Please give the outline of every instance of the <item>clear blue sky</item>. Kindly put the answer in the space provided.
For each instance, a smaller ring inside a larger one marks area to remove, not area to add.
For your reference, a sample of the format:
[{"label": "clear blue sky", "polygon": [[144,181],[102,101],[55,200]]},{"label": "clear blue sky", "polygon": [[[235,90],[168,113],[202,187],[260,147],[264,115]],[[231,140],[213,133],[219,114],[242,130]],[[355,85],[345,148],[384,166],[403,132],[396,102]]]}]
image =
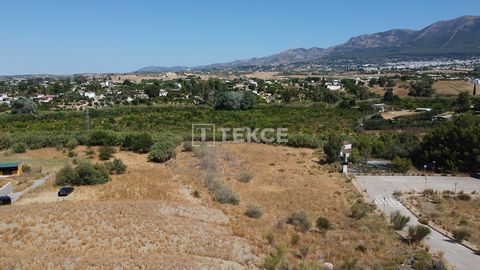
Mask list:
[{"label": "clear blue sky", "polygon": [[420,29],[436,21],[467,15],[474,15],[480,8],[479,0],[435,1],[428,0],[416,1],[411,0],[393,1],[342,1],[298,0],[294,1],[268,0],[194,0],[158,1],[56,0],[3,0],[0,6],[0,75],[43,73],[65,74],[88,72],[127,72],[151,65],[171,66],[178,65],[194,66],[246,58],[266,56],[289,48],[304,47],[327,47],[344,42],[352,36],[398,28]]}]

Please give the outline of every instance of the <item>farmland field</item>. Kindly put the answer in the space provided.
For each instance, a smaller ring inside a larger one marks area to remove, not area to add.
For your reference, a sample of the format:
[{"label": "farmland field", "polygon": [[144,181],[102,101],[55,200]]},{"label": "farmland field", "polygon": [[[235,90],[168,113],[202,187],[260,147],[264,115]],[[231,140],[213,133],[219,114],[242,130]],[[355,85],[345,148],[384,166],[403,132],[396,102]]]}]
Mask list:
[{"label": "farmland field", "polygon": [[[196,154],[177,150],[177,158],[164,164],[148,163],[146,155],[118,151],[115,156],[122,159],[129,168],[126,174],[113,176],[111,181],[103,185],[78,187],[71,196],[58,200],[53,179],[12,206],[0,208],[0,237],[4,243],[0,248],[1,267],[20,269],[42,269],[46,267],[73,269],[92,267],[97,268],[142,268],[149,267],[166,269],[181,268],[251,269],[263,267],[268,254],[274,254],[277,247],[283,249],[282,260],[292,267],[329,261],[337,265],[349,263],[369,268],[383,266],[388,268],[403,262],[413,249],[397,239],[392,229],[378,214],[369,209],[365,218],[357,220],[350,217],[350,206],[363,199],[351,183],[328,165],[320,165],[317,157],[311,149],[252,144],[227,143],[217,145],[214,151],[221,181],[228,186],[238,195],[240,203],[236,205],[222,204],[212,199],[202,180],[205,173]],[[317,218],[322,215],[330,220],[332,227],[327,231],[299,231],[285,221],[293,211],[305,211],[313,227]],[[252,204],[259,205],[264,215],[257,220],[244,215],[245,209]],[[249,183],[237,180],[241,173],[251,174]],[[78,146],[75,151],[82,158],[86,148]]]}]

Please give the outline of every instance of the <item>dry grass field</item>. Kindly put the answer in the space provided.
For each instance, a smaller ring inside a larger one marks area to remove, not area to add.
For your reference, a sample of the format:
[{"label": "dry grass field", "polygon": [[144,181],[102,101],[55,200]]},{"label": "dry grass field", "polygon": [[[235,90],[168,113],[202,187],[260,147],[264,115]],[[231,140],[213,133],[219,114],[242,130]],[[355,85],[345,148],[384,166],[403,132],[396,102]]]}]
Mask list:
[{"label": "dry grass field", "polygon": [[[393,267],[402,262],[406,255],[411,249],[396,238],[392,229],[382,218],[371,211],[366,218],[357,221],[350,217],[350,207],[361,198],[351,183],[332,168],[319,164],[313,150],[253,144],[240,144],[230,143],[219,146],[217,151],[222,179],[237,193],[240,199],[240,204],[236,206],[215,203],[208,199],[204,203],[222,209],[231,219],[231,225],[235,234],[248,239],[252,242],[258,254],[273,253],[276,246],[282,246],[286,251],[286,255],[291,267],[298,267],[304,264],[329,261],[338,266],[346,263],[356,264],[370,269],[377,266]],[[286,225],[286,220],[293,211],[306,211],[312,223],[312,227],[319,216],[327,217],[333,225],[333,229],[326,232],[296,232],[292,225]],[[198,177],[197,164],[190,153],[181,153],[172,166],[178,166],[176,170],[190,172],[190,174],[182,175],[181,182],[198,190],[205,194],[209,194]],[[263,216],[259,219],[253,219],[244,215],[246,208],[252,204],[260,206],[263,210]],[[243,173],[249,173],[253,179],[248,183],[244,183],[236,179]],[[297,244],[292,244],[292,236],[297,234],[301,237]],[[301,249],[307,247],[309,251],[306,256],[299,256]],[[272,234],[274,239],[272,244],[267,243]]]},{"label": "dry grass field", "polygon": [[473,90],[473,84],[470,82],[462,80],[438,80],[440,81],[435,81],[433,87],[437,95],[445,95],[449,96],[454,95],[458,95],[460,92],[467,91],[471,93]]},{"label": "dry grass field", "polygon": [[65,154],[52,148],[45,148],[43,149],[32,150],[21,154],[0,153],[0,162],[19,162],[24,165],[28,165],[31,170],[29,173],[25,173],[19,176],[12,176],[4,178],[0,178],[0,187],[9,182],[12,182],[14,188],[14,192],[20,191],[31,185],[33,181],[45,175],[56,171],[62,167],[68,159]]},{"label": "dry grass field", "polygon": [[[470,82],[462,80],[439,80],[434,82],[433,87],[436,95],[445,96],[457,96],[460,92],[467,91],[471,93],[473,89],[473,84]],[[396,86],[393,87],[393,91],[394,95],[401,97],[408,97],[409,90],[410,86],[410,82],[398,82]],[[378,87],[380,86],[376,85],[368,89],[373,92],[379,95],[383,96],[385,92],[383,87]]]},{"label": "dry grass field", "polygon": [[459,199],[458,195],[444,194],[432,194],[434,195],[421,196],[423,195],[412,196],[408,198],[416,208],[420,210],[424,217],[438,225],[447,231],[452,232],[457,229],[463,228],[470,232],[471,236],[466,239],[478,247],[480,247],[480,197],[473,195],[468,195],[472,199],[468,200],[463,200]]},{"label": "dry grass field", "polygon": [[[127,152],[119,152],[114,155],[122,159],[129,168],[126,174],[113,176],[111,181],[104,185],[79,187],[70,196],[63,199],[57,198],[54,178],[13,205],[0,207],[0,240],[0,266],[5,268],[24,269],[247,269],[263,268],[266,255],[274,252],[276,247],[284,252],[284,257],[290,267],[298,269],[302,266],[314,266],[328,260],[338,266],[360,266],[370,270],[376,267],[394,268],[405,261],[412,248],[398,240],[389,225],[371,209],[365,218],[356,220],[349,216],[351,205],[362,199],[351,183],[329,166],[319,164],[313,150],[253,144],[228,143],[217,146],[215,150],[221,181],[232,189],[240,199],[239,205],[222,204],[213,200],[203,182],[204,171],[196,154],[177,150],[177,158],[164,164],[149,163],[146,156]],[[306,211],[314,228],[318,216],[328,217],[333,229],[326,231],[313,230],[299,233],[285,221],[292,211]],[[257,220],[243,215],[251,203],[262,207],[263,216]],[[238,181],[240,174],[247,174],[252,177],[249,183]],[[77,152],[82,155],[84,149],[78,147]],[[192,196],[194,190],[201,196]],[[35,155],[31,152],[23,155]]]},{"label": "dry grass field", "polygon": [[381,115],[383,119],[387,120],[396,118],[396,117],[413,115],[421,113],[421,112],[412,111],[408,110],[403,110],[399,111],[391,111],[383,112],[379,115]]},{"label": "dry grass field", "polygon": [[[399,82],[393,88],[393,94],[401,97],[408,97],[409,89],[410,86],[408,82]],[[374,86],[369,88],[372,92],[377,94],[383,97],[383,96],[385,93],[384,87],[381,87],[377,85]]]}]

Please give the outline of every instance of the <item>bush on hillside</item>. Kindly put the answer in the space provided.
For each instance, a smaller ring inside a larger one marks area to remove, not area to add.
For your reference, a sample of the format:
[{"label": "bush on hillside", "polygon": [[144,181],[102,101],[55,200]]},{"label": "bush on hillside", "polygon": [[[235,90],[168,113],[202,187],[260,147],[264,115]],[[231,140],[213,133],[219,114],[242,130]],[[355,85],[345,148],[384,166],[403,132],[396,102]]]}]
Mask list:
[{"label": "bush on hillside", "polygon": [[127,171],[127,167],[123,162],[121,159],[115,159],[114,157],[113,161],[104,163],[105,166],[110,174],[125,174]]},{"label": "bush on hillside", "polygon": [[327,230],[331,229],[331,224],[327,217],[319,217],[316,221],[316,225],[318,229]]},{"label": "bush on hillside", "polygon": [[37,106],[31,99],[25,98],[20,98],[20,99],[13,101],[11,105],[11,113],[14,114],[35,114],[37,111]]},{"label": "bush on hillside", "polygon": [[63,168],[57,173],[56,180],[56,185],[90,185],[101,184],[105,183],[110,180],[110,177],[107,169],[104,165],[100,164],[93,165],[85,161],[81,162],[75,167],[68,165]]},{"label": "bush on hillside", "polygon": [[11,147],[12,151],[15,153],[25,153],[27,149],[27,145],[26,144],[22,142],[20,142],[13,144]]},{"label": "bush on hillside", "polygon": [[249,205],[246,210],[245,213],[245,215],[251,218],[255,218],[256,219],[260,218],[263,214],[262,208],[260,206],[256,205]]},{"label": "bush on hillside", "polygon": [[193,148],[192,141],[185,141],[183,145],[183,148],[185,152],[192,152],[193,150]]},{"label": "bush on hillside", "polygon": [[65,147],[70,150],[73,150],[77,145],[78,147],[79,143],[77,139],[76,138],[72,138],[70,139],[66,142]]},{"label": "bush on hillside", "polygon": [[115,154],[115,150],[113,147],[109,146],[101,146],[98,151],[98,156],[100,160],[108,160],[113,157],[114,152]]},{"label": "bush on hillside", "polygon": [[88,144],[91,146],[112,146],[117,145],[118,139],[115,134],[115,133],[102,130],[95,130],[97,131],[92,131],[89,135],[88,140]]},{"label": "bush on hillside", "polygon": [[398,211],[393,212],[390,217],[390,220],[395,230],[402,230],[410,220],[410,217],[404,216],[397,210]]},{"label": "bush on hillside", "polygon": [[470,232],[467,228],[460,228],[453,230],[453,232],[452,233],[455,240],[460,243],[469,237],[470,237],[471,233]]},{"label": "bush on hillside", "polygon": [[245,91],[230,91],[228,92],[222,92],[217,95],[215,99],[215,109],[234,110],[245,110],[250,109],[254,107],[256,102],[256,97],[252,93]]},{"label": "bush on hillside", "polygon": [[393,172],[398,173],[407,173],[410,168],[412,164],[411,163],[410,159],[406,158],[402,158],[397,156],[392,162],[392,168]]},{"label": "bush on hillside", "polygon": [[168,140],[164,140],[159,142],[158,142],[153,145],[148,155],[148,160],[152,162],[161,163],[165,162],[175,157],[176,156],[176,152],[175,151],[176,145],[172,142]]},{"label": "bush on hillside", "polygon": [[366,216],[367,212],[367,206],[363,203],[355,203],[351,208],[351,217],[356,218],[354,219],[358,220]]},{"label": "bush on hillside", "polygon": [[204,179],[205,184],[211,193],[215,201],[219,202],[223,204],[227,204],[238,205],[240,201],[236,193],[228,186],[222,183],[218,180],[216,175],[212,174],[207,174]]},{"label": "bush on hillside", "polygon": [[422,240],[429,234],[430,234],[431,230],[429,227],[421,225],[417,225],[409,227],[409,236],[411,241],[414,242],[418,242]]},{"label": "bush on hillside", "polygon": [[296,211],[291,213],[289,217],[287,219],[287,223],[295,226],[296,229],[304,232],[309,230],[311,226],[311,222],[310,221],[307,213],[303,211]]},{"label": "bush on hillside", "polygon": [[324,144],[323,149],[325,157],[325,161],[328,163],[333,163],[340,160],[341,140],[338,136],[331,136],[327,139],[329,140]]},{"label": "bush on hillside", "polygon": [[141,133],[139,134],[130,134],[126,135],[122,144],[122,147],[127,150],[139,153],[148,153],[154,143],[153,139],[152,138],[149,134],[145,133]]}]

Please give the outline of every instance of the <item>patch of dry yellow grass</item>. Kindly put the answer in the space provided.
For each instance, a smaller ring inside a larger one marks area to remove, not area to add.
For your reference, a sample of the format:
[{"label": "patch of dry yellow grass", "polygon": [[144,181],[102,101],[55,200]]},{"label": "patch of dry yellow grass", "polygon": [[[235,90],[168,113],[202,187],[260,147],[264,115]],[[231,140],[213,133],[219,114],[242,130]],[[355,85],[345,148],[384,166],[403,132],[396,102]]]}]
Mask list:
[{"label": "patch of dry yellow grass", "polygon": [[[257,254],[265,254],[272,251],[273,246],[268,244],[264,237],[267,232],[272,232],[275,238],[274,245],[286,245],[289,251],[288,256],[294,265],[301,262],[295,257],[302,245],[309,245],[310,251],[306,260],[333,261],[337,266],[352,258],[358,259],[358,264],[370,268],[378,264],[389,265],[401,264],[411,249],[396,238],[392,229],[381,217],[373,213],[363,220],[355,221],[348,216],[351,205],[361,198],[351,183],[347,182],[345,178],[336,172],[329,172],[329,168],[318,164],[313,150],[254,144],[241,144],[229,143],[220,145],[218,151],[221,157],[220,168],[222,178],[240,197],[240,206],[232,206],[212,201],[202,183],[201,175],[198,171],[198,162],[192,153],[181,153],[175,163],[178,171],[187,172],[181,176],[181,181],[197,190],[201,190],[206,204],[222,209],[231,219],[231,225],[235,234],[253,241]],[[334,229],[324,234],[312,232],[300,234],[300,243],[293,246],[290,242],[295,230],[284,222],[292,211],[304,211],[308,213],[313,224],[319,216],[325,216],[333,223]],[[251,204],[259,205],[263,210],[263,216],[259,219],[251,219],[244,215],[245,208]],[[242,183],[236,179],[241,172],[249,172],[254,178],[248,183]],[[364,253],[357,250],[358,245],[364,245],[368,250]]]},{"label": "patch of dry yellow grass", "polygon": [[461,92],[466,91],[472,93],[473,89],[473,84],[470,82],[462,80],[440,80],[434,82],[433,87],[437,95],[457,95]]},{"label": "patch of dry yellow grass", "polygon": [[428,196],[417,195],[409,198],[409,200],[412,201],[416,208],[420,210],[425,217],[441,227],[445,230],[451,232],[458,228],[466,228],[471,232],[471,236],[467,240],[480,247],[480,198],[475,198],[469,201],[464,201],[456,199],[448,195],[444,198],[440,195]]}]

